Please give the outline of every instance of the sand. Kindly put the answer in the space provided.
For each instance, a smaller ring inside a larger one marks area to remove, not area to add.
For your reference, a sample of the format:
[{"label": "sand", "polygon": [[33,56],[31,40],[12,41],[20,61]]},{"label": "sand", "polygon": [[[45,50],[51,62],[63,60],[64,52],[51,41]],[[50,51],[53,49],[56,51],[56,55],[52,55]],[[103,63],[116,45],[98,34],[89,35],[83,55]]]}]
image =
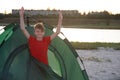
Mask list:
[{"label": "sand", "polygon": [[96,50],[77,50],[77,51],[79,55],[83,61],[84,64],[90,80],[120,80],[120,50],[115,50],[107,48],[106,49],[104,48],[100,48]]}]

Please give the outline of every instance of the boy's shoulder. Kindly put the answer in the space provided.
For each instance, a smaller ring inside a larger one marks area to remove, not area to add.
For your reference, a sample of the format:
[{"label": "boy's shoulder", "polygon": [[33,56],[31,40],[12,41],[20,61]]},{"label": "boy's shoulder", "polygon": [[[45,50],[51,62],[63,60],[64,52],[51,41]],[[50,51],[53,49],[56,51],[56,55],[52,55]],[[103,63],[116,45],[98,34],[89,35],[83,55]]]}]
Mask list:
[{"label": "boy's shoulder", "polygon": [[45,40],[49,45],[51,43],[51,39],[50,36],[45,36],[44,38],[44,42]]},{"label": "boy's shoulder", "polygon": [[29,36],[28,41],[34,41],[36,38],[34,36],[30,35],[30,38]]},{"label": "boy's shoulder", "polygon": [[35,37],[31,35],[30,35],[29,39],[32,39],[30,38],[35,39]]},{"label": "boy's shoulder", "polygon": [[50,39],[50,36],[44,36],[43,39]]}]

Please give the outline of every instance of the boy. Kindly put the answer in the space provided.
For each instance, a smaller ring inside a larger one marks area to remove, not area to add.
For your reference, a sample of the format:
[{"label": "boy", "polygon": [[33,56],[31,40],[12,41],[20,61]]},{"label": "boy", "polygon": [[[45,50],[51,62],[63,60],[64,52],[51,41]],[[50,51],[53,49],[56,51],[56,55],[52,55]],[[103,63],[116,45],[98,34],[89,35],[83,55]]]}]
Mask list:
[{"label": "boy", "polygon": [[44,36],[45,32],[44,31],[44,27],[42,23],[37,23],[34,27],[34,31],[35,37],[31,36],[27,30],[25,29],[24,22],[24,8],[22,7],[19,13],[20,13],[20,27],[22,31],[28,40],[30,52],[32,56],[40,62],[44,63],[44,64],[48,65],[48,60],[47,53],[48,47],[51,41],[52,40],[57,36],[59,36],[57,35],[61,32],[60,31],[62,24],[62,17],[63,19],[62,13],[63,12],[59,11],[59,18],[56,32],[49,36],[44,37],[46,36]]},{"label": "boy", "polygon": [[[28,40],[29,48],[32,60],[31,59],[32,64],[30,65],[35,66],[36,66],[36,69],[39,69],[35,72],[35,71],[30,72],[32,73],[28,72],[30,73],[28,74],[32,74],[28,80],[63,80],[63,78],[58,75],[52,71],[53,70],[49,67],[48,63],[48,59],[47,55],[48,47],[52,39],[53,40],[60,32],[60,31],[62,24],[62,13],[63,12],[59,11],[59,18],[56,32],[49,36],[44,36],[45,32],[44,31],[44,27],[42,23],[37,23],[34,27],[34,31],[35,37],[30,35],[28,31],[25,29],[24,22],[24,8],[22,7],[19,13],[20,13],[20,27],[22,31]],[[33,75],[33,74],[36,76],[34,78]],[[35,74],[38,74],[39,76],[37,76]],[[34,64],[36,65],[31,65]],[[34,72],[36,73],[34,73],[32,72]],[[39,75],[43,75],[41,76]]]}]

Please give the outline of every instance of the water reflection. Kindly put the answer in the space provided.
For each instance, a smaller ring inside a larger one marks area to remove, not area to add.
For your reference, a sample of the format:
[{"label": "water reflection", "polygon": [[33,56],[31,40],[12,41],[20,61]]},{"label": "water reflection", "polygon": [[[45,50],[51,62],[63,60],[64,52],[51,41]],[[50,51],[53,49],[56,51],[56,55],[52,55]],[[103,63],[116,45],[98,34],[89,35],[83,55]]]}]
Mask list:
[{"label": "water reflection", "polygon": [[120,36],[119,38],[120,34],[120,30],[116,30],[106,29],[85,29],[71,28],[62,28],[62,31],[70,41],[86,42],[116,42],[114,43],[119,42],[120,42]]},{"label": "water reflection", "polygon": [[0,34],[4,32],[4,30],[2,26],[0,26]]}]

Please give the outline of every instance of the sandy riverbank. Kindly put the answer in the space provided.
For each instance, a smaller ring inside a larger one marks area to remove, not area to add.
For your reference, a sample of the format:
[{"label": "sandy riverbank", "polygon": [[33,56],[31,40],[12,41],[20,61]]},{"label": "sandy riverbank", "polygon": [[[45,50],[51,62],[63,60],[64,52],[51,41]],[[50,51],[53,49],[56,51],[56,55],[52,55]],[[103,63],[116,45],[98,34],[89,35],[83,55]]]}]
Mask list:
[{"label": "sandy riverbank", "polygon": [[90,79],[91,80],[120,80],[120,50],[107,49],[101,48],[102,49],[94,50],[77,50],[77,51],[79,55],[82,59],[86,68],[86,70]]}]

